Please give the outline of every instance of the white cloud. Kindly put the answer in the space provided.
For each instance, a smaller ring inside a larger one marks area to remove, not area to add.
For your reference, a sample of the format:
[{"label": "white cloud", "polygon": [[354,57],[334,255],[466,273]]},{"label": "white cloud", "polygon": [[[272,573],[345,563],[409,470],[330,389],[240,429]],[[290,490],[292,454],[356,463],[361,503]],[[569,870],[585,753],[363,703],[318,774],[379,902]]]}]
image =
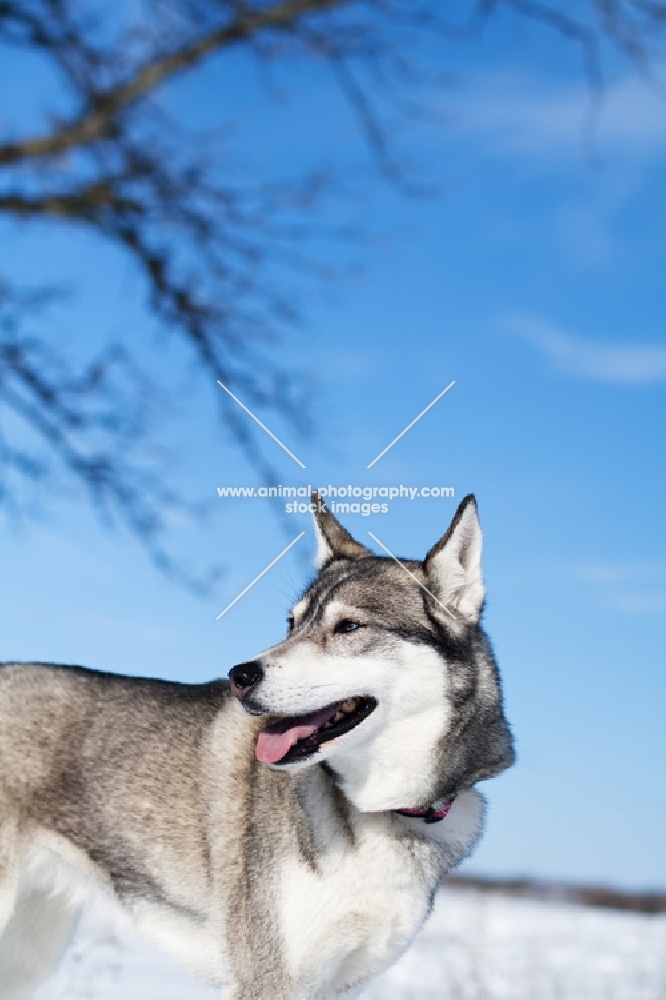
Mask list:
[{"label": "white cloud", "polygon": [[655,591],[651,592],[631,593],[616,593],[608,603],[610,607],[619,612],[629,614],[659,614],[666,613],[666,591]]},{"label": "white cloud", "polygon": [[616,586],[621,585],[625,587],[638,585],[643,587],[666,583],[666,561],[657,559],[628,562],[602,561],[589,561],[581,562],[569,568],[569,573],[575,578],[583,582],[598,586]]},{"label": "white cloud", "polygon": [[509,329],[532,344],[562,372],[576,377],[615,384],[640,385],[655,383],[666,380],[666,345],[616,344],[593,342],[575,338],[549,323],[529,317],[514,317],[508,324]]},{"label": "white cloud", "polygon": [[601,106],[592,107],[590,92],[583,81],[575,85],[546,88],[523,78],[505,75],[488,78],[471,92],[462,112],[459,124],[463,131],[489,138],[494,149],[504,154],[526,154],[540,157],[574,153],[579,156],[583,145],[599,150],[602,156],[608,152],[627,158],[642,158],[666,150],[666,101],[639,79],[630,75],[608,83]]},{"label": "white cloud", "polygon": [[661,615],[666,612],[666,559],[611,560],[607,559],[581,560],[571,557],[554,560],[516,560],[504,565],[503,573],[515,583],[522,582],[527,578],[539,584],[554,584],[571,599],[572,592],[576,601],[580,601],[579,594],[584,594],[592,606],[599,609],[628,615],[651,614]]},{"label": "white cloud", "polygon": [[651,560],[616,562],[612,561],[586,561],[570,566],[567,574],[572,578],[589,586],[596,594],[598,602],[602,607],[625,614],[660,614],[666,611],[666,560]]}]

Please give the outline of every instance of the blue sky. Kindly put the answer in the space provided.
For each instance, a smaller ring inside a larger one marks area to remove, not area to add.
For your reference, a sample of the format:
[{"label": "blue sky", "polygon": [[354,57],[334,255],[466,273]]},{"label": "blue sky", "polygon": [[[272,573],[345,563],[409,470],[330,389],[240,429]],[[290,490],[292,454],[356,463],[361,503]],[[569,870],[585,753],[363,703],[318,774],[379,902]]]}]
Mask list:
[{"label": "blue sky", "polygon": [[[518,751],[516,768],[488,784],[488,833],[466,870],[665,887],[664,829],[666,553],[664,543],[665,248],[666,105],[623,65],[610,61],[605,106],[595,123],[593,152],[583,130],[590,101],[574,49],[549,34],[501,20],[476,44],[445,50],[455,81],[436,98],[438,115],[428,125],[394,122],[396,147],[419,179],[438,187],[430,198],[406,198],[375,175],[349,110],[323,73],[295,63],[278,73],[270,93],[241,57],[214,60],[166,96],[197,124],[225,120],[238,125],[235,170],[284,171],[296,162],[339,163],[355,177],[350,198],[330,201],[327,219],[363,226],[365,243],[332,251],[341,275],[322,287],[296,281],[305,298],[305,320],[278,352],[286,368],[308,371],[314,386],[315,431],[309,436],[269,413],[261,416],[308,467],[305,472],[267,438],[267,450],[284,484],[452,485],[456,499],[394,500],[387,514],[341,518],[362,542],[370,530],[400,556],[420,557],[445,530],[460,498],[475,492],[485,533],[486,625],[496,647]],[[210,501],[209,517],[195,530],[173,519],[174,544],[197,560],[221,561],[226,572],[209,598],[197,599],[158,575],[131,537],[101,526],[72,485],[22,497],[42,512],[37,523],[3,524],[2,659],[42,659],[196,681],[218,676],[282,636],[289,604],[309,580],[313,547],[306,515],[281,524],[264,500],[216,500],[217,486],[258,485],[257,477],[213,423],[214,386],[203,385],[145,311],[143,286],[121,255],[85,234],[41,228],[22,230],[0,225],[2,270],[16,277],[68,281],[73,294],[51,316],[53,338],[75,352],[118,332],[153,343],[174,392],[162,416],[176,479]],[[37,85],[6,62],[0,74],[3,113],[34,115]],[[302,529],[307,536],[218,622],[216,616]],[[366,465],[453,379],[456,385],[369,471]]]}]

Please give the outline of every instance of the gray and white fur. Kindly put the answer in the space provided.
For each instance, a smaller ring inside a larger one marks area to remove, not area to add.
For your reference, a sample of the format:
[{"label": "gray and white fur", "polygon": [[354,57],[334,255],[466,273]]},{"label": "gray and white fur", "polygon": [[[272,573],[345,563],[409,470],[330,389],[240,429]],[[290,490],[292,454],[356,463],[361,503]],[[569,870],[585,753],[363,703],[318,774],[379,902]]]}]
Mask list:
[{"label": "gray and white fur", "polygon": [[513,762],[512,739],[503,711],[498,671],[488,639],[479,624],[484,597],[480,565],[481,535],[473,496],[463,500],[448,531],[421,562],[378,557],[356,542],[314,495],[319,573],[294,607],[287,638],[231,671],[231,678],[197,686],[134,678],[57,665],[8,663],[0,666],[0,999],[24,999],[57,962],[79,908],[91,889],[111,895],[135,919],[136,927],[221,990],[221,1000],[329,1000],[358,996],[369,979],[389,967],[408,947],[426,919],[443,876],[473,850],[482,829],[484,805],[474,783],[500,773]]}]

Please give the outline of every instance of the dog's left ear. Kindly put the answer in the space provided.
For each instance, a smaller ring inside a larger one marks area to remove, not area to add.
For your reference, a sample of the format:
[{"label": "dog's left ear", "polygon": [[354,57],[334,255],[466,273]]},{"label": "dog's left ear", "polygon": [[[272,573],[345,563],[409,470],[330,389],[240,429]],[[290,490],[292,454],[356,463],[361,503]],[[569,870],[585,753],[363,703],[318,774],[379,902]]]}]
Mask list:
[{"label": "dog's left ear", "polygon": [[311,500],[314,507],[314,521],[317,547],[315,559],[316,568],[320,569],[333,558],[349,558],[354,559],[372,555],[371,551],[356,541],[347,530],[343,527],[326,507],[317,491],[312,491]]},{"label": "dog's left ear", "polygon": [[[442,605],[450,611],[452,616],[473,624],[479,621],[484,599],[484,588],[481,569],[482,534],[479,522],[475,497],[469,494],[462,501],[445,535],[428,553],[423,563],[427,587]],[[432,610],[441,612],[441,616],[452,621],[442,608],[435,605]]]}]

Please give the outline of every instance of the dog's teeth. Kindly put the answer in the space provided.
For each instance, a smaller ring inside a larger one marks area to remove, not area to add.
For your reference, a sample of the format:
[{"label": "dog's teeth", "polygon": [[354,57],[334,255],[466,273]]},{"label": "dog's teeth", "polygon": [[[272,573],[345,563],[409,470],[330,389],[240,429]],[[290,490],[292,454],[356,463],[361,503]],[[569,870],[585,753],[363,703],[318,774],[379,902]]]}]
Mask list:
[{"label": "dog's teeth", "polygon": [[331,721],[335,722],[339,722],[344,716],[344,715],[343,711],[339,710],[338,710]]},{"label": "dog's teeth", "polygon": [[347,713],[354,711],[356,707],[356,703],[357,699],[353,698],[345,700],[342,706],[342,712]]}]

